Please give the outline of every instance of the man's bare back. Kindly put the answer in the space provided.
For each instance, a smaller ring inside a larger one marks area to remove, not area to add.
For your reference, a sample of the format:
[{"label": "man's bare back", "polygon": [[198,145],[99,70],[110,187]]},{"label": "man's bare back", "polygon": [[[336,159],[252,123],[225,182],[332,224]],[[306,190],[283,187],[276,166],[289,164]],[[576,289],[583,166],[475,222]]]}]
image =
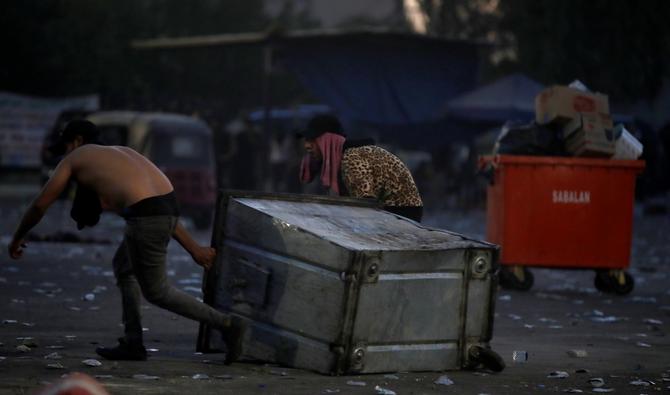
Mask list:
[{"label": "man's bare back", "polygon": [[62,162],[71,167],[71,176],[78,182],[96,191],[105,209],[118,211],[148,197],[163,195],[172,191],[173,187],[167,177],[149,160],[130,148],[119,146],[104,146],[92,144],[87,144],[72,151]]}]

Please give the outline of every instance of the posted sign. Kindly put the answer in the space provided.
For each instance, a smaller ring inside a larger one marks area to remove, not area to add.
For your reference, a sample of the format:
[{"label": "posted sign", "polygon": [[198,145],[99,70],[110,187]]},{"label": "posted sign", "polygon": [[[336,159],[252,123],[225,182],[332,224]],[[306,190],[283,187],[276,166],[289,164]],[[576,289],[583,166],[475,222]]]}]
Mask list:
[{"label": "posted sign", "polygon": [[7,92],[0,92],[0,167],[12,167],[35,168],[40,166],[40,150],[44,136],[50,129],[61,112],[67,110],[85,110],[94,111],[99,108],[99,99],[97,95],[60,98],[43,98],[20,95]]}]

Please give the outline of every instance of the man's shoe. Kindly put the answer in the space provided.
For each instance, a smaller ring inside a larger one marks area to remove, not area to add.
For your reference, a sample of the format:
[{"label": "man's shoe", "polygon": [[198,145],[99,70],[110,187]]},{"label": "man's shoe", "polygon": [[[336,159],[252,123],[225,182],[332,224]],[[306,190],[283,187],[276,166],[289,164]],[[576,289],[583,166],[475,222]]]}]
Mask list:
[{"label": "man's shoe", "polygon": [[113,348],[101,347],[96,348],[96,353],[107,360],[120,360],[143,361],[147,359],[147,353],[145,347],[141,345],[132,346],[125,341],[125,339],[119,339],[119,345]]},{"label": "man's shoe", "polygon": [[237,360],[242,354],[242,347],[244,336],[246,329],[247,323],[236,317],[232,317],[231,325],[221,330],[224,343],[226,344],[226,355],[224,363],[227,365]]}]

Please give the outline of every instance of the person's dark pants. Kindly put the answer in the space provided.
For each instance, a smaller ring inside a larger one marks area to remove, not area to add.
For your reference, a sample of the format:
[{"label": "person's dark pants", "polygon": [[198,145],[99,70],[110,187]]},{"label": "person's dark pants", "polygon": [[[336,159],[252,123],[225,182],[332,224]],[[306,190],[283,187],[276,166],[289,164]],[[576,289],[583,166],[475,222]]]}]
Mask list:
[{"label": "person's dark pants", "polygon": [[423,206],[385,206],[384,210],[394,213],[413,220],[417,222],[421,222],[423,211]]},{"label": "person's dark pants", "polygon": [[199,301],[195,298],[175,288],[168,283],[166,269],[166,257],[167,247],[177,222],[177,217],[173,216],[127,217],[124,238],[113,259],[114,272],[122,297],[123,319],[126,341],[131,344],[143,344],[140,305],[140,294],[144,295],[145,299],[155,305],[182,316],[198,321],[205,322],[216,328],[222,328],[230,325],[230,317]]}]

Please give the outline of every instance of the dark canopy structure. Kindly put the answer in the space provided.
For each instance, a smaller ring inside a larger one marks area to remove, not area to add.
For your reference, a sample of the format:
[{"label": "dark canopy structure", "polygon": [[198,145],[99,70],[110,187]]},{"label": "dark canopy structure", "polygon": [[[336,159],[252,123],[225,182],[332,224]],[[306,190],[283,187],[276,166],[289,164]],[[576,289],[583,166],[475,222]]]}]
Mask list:
[{"label": "dark canopy structure", "polygon": [[[348,32],[320,30],[311,30],[281,34],[259,33],[135,41],[133,45],[137,48],[170,48],[206,46],[263,44],[267,50],[266,55],[271,64],[278,64],[294,73],[302,84],[317,98],[332,108],[350,128],[380,131],[384,139],[416,142],[424,140],[428,135],[449,138],[440,119],[444,103],[472,89],[477,84],[482,44],[437,38],[422,35],[375,30]],[[271,98],[266,98],[268,117],[271,112]]]}]

